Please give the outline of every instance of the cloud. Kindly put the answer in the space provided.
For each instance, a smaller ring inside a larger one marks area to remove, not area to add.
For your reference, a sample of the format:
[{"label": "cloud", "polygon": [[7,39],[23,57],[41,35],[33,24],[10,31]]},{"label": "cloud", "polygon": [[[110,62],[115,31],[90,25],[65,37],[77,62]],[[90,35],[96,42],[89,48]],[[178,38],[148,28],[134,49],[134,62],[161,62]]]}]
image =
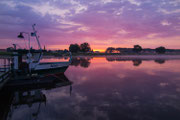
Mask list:
[{"label": "cloud", "polygon": [[166,20],[162,20],[164,21],[161,21],[161,25],[166,26],[168,26],[172,24]]},{"label": "cloud", "polygon": [[[93,46],[102,45],[107,46],[111,44],[116,45],[130,45],[136,42],[141,42],[147,46],[148,42],[152,47],[151,43],[156,43],[160,45],[160,43],[155,40],[160,38],[165,39],[166,44],[170,44],[173,37],[179,37],[179,31],[180,27],[179,25],[180,11],[178,7],[180,3],[179,0],[175,0],[171,1],[167,0],[144,0],[146,1],[138,0],[71,0],[31,0],[25,1],[13,0],[2,0],[0,3],[0,28],[1,40],[6,39],[7,41],[5,44],[7,45],[8,39],[10,45],[10,39],[14,39],[19,31],[31,31],[31,24],[36,23],[40,33],[42,44],[44,44],[48,47],[47,45],[59,48],[61,46],[64,48],[72,43],[81,43],[85,41],[89,42]],[[134,39],[134,42],[128,42]],[[178,42],[173,44],[177,46]],[[103,46],[98,46],[101,48]]]},{"label": "cloud", "polygon": [[157,11],[164,13],[162,14],[180,14],[180,9],[168,10],[161,8]]},{"label": "cloud", "polygon": [[150,38],[154,38],[159,34],[155,33],[150,33],[152,34],[148,34],[147,37],[148,38],[152,39]]},{"label": "cloud", "polygon": [[141,2],[140,2],[136,0],[128,0],[131,4],[139,6],[141,5]]},{"label": "cloud", "polygon": [[173,0],[168,2],[170,3],[168,4],[171,4],[175,6],[178,6],[180,3],[180,1],[178,0]]},{"label": "cloud", "polygon": [[126,31],[122,29],[118,31],[117,34],[125,35],[131,33],[127,31]]},{"label": "cloud", "polygon": [[78,31],[82,31],[86,32],[90,29],[87,27],[80,27],[79,26]]},{"label": "cloud", "polygon": [[43,16],[45,16],[47,14],[52,15],[56,15],[62,17],[63,18],[67,17],[65,16],[70,14],[70,10],[65,9],[61,9],[51,5],[49,4],[51,3],[47,2],[43,4],[34,4],[26,3],[22,3],[20,4],[31,8],[32,8],[32,9],[35,13],[39,13]]},{"label": "cloud", "polygon": [[97,13],[102,13],[103,14],[104,13],[108,13],[105,11],[97,11]]},{"label": "cloud", "polygon": [[13,9],[15,9],[17,5],[15,2],[11,1],[0,1],[0,4],[6,5]]},{"label": "cloud", "polygon": [[117,10],[113,12],[117,15],[119,15],[123,14],[124,7],[122,7]]},{"label": "cloud", "polygon": [[113,0],[101,0],[101,2],[105,4],[113,2]]},{"label": "cloud", "polygon": [[0,15],[0,22],[2,23],[7,22],[8,23],[19,24],[23,22],[24,20],[22,18],[9,16],[10,15]]},{"label": "cloud", "polygon": [[63,3],[71,4],[72,5],[70,9],[73,9],[75,12],[75,14],[78,14],[83,12],[87,10],[88,8],[88,6],[86,5],[80,4],[80,2],[73,0],[67,0],[69,1],[66,0],[62,2],[65,2]]}]

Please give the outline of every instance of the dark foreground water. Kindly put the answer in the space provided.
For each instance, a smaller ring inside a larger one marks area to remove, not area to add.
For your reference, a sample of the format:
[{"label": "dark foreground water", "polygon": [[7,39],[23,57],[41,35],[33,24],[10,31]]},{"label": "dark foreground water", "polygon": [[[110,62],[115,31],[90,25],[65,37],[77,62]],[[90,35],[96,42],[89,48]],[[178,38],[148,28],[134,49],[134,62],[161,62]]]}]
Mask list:
[{"label": "dark foreground water", "polygon": [[[160,59],[154,60],[123,60],[112,57],[107,58],[103,57],[86,58],[82,57],[83,58],[74,58],[72,64],[65,73],[64,79],[73,83],[72,85],[68,84],[64,86],[53,85],[48,87],[46,86],[35,86],[26,90],[20,90],[16,87],[18,90],[7,92],[7,90],[0,95],[1,104],[1,116],[13,120],[35,120],[33,119],[42,120],[180,120],[180,60],[164,60]],[[47,59],[44,61],[54,61],[51,59]],[[57,58],[53,60],[57,61]]]}]

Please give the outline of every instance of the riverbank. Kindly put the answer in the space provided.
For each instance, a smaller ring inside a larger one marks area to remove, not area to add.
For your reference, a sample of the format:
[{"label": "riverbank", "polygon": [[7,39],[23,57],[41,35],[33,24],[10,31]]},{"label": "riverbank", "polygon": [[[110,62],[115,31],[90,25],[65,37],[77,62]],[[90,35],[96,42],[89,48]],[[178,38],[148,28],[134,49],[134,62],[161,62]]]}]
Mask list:
[{"label": "riverbank", "polygon": [[[171,53],[160,54],[154,53],[72,53],[72,56],[120,56],[124,57],[127,56],[131,56],[133,59],[136,55],[137,58],[137,56],[142,57],[147,56],[151,57],[154,56],[158,57],[157,56],[163,57],[161,56],[169,56],[167,57],[174,56],[180,56],[180,53],[171,52]],[[46,52],[42,54],[45,56],[57,56],[55,57],[69,56],[69,53],[59,54],[61,53],[50,53]],[[0,56],[10,56],[14,54],[11,52],[0,52]]]},{"label": "riverbank", "polygon": [[0,52],[0,55],[3,56],[7,56],[12,55],[12,52]]},{"label": "riverbank", "polygon": [[112,59],[111,58],[113,59],[114,58],[121,60],[139,60],[137,59],[142,60],[169,60],[176,59],[180,59],[180,55],[119,55],[121,56],[117,55],[112,55],[114,56],[110,55],[105,57]]},{"label": "riverbank", "polygon": [[128,56],[126,55],[130,56],[134,56],[135,55],[137,56],[148,55],[146,56],[151,55],[159,56],[166,55],[180,55],[180,53],[167,53],[163,54],[151,53],[74,53],[71,55],[76,56],[110,56],[108,55],[115,56]]}]

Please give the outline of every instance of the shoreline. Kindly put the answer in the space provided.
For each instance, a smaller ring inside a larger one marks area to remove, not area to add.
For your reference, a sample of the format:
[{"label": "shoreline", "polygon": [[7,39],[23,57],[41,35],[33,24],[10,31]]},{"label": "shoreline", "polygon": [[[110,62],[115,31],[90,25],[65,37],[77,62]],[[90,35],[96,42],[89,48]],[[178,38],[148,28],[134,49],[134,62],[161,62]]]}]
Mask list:
[{"label": "shoreline", "polygon": [[144,60],[161,60],[161,59],[165,60],[180,59],[180,55],[102,55],[96,56],[98,55],[94,56],[89,56],[85,55],[87,56],[79,55],[81,56],[72,56],[75,57],[81,57],[79,58],[88,57],[104,57],[112,59],[110,58],[114,59],[113,58],[120,60],[139,60],[137,59]]},{"label": "shoreline", "polygon": [[[80,58],[84,59],[83,58],[87,59],[96,58],[105,58],[110,60],[110,59],[114,60],[112,59],[119,60],[180,60],[180,55],[94,55],[96,56],[90,55],[92,56],[84,55],[86,56],[82,55],[77,55],[79,56],[71,56],[74,58]],[[68,57],[70,56],[45,56],[42,58],[56,58],[61,59],[65,57],[69,58]]]},{"label": "shoreline", "polygon": [[[180,59],[180,54],[172,54],[168,53],[164,54],[141,54],[143,53],[139,54],[121,54],[117,53],[109,54],[104,53],[102,54],[96,54],[87,53],[83,54],[72,54],[72,57],[91,57],[89,58],[94,57],[99,57],[114,58],[121,60],[134,60],[138,59],[145,60],[149,60],[162,59],[166,60],[173,59]],[[51,54],[44,54],[44,57],[60,57],[58,58],[65,57],[69,57],[69,54],[62,55],[58,54],[60,55],[55,54],[57,55]],[[12,56],[12,54],[0,54],[0,59],[3,58],[11,58]]]}]

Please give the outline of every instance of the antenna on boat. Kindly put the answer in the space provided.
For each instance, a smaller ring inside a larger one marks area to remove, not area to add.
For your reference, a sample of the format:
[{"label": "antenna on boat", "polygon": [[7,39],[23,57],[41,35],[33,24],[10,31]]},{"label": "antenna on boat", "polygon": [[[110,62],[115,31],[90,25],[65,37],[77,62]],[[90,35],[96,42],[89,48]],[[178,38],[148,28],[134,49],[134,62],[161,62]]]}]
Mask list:
[{"label": "antenna on boat", "polygon": [[31,36],[35,36],[40,50],[42,50],[39,40],[39,38],[36,33],[38,32],[35,30],[35,28],[36,24],[34,24],[32,25],[33,31],[31,34]]}]

